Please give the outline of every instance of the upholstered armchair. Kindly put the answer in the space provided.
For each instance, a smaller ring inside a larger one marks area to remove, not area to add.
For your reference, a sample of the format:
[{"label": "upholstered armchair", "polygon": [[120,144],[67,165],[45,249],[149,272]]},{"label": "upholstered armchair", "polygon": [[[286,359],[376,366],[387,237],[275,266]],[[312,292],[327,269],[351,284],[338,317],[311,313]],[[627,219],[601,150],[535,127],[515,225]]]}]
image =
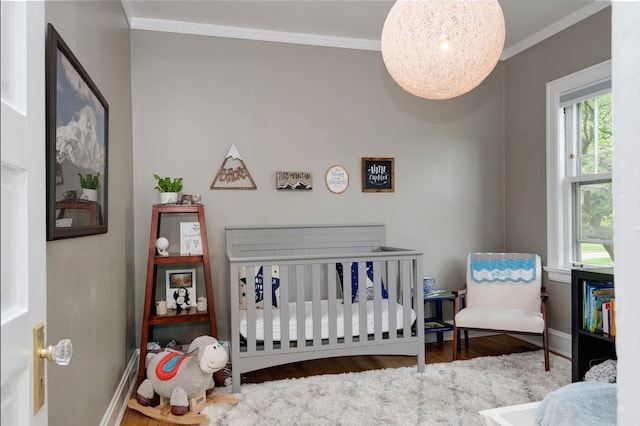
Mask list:
[{"label": "upholstered armchair", "polygon": [[[542,285],[541,266],[540,258],[537,254],[517,253],[470,253],[467,260],[466,288],[454,292],[454,323],[453,334],[455,341],[453,347],[453,359],[456,360],[460,344],[460,332],[464,331],[467,338],[469,330],[497,331],[501,333],[533,335],[542,335],[544,348],[545,370],[549,372],[549,361],[547,311],[546,303],[549,296]],[[465,343],[468,348],[468,338]]]}]

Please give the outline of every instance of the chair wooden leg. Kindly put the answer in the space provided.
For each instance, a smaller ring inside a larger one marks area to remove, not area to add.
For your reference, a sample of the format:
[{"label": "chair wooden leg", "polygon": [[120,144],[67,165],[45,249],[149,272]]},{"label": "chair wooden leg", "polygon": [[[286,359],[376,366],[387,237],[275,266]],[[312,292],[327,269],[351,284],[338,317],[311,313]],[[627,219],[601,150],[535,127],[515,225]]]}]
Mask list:
[{"label": "chair wooden leg", "polygon": [[469,344],[468,330],[466,330],[464,331],[465,343],[465,348],[467,348],[468,350]]},{"label": "chair wooden leg", "polygon": [[549,371],[550,369],[549,356],[549,348],[548,333],[548,329],[545,327],[543,334],[544,358],[545,356],[545,371]]},{"label": "chair wooden leg", "polygon": [[453,337],[454,341],[452,347],[453,345],[453,361],[457,360],[458,345],[460,344],[460,338],[458,329],[454,321],[453,332]]}]

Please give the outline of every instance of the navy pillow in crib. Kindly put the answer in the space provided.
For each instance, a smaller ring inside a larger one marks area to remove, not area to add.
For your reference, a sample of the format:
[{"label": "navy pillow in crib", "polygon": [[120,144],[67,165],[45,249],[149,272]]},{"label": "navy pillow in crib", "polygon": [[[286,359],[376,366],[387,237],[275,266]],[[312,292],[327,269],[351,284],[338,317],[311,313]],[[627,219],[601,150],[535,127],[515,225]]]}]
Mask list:
[{"label": "navy pillow in crib", "polygon": [[[352,262],[351,267],[351,275],[352,279],[351,283],[351,298],[353,304],[359,301],[358,291],[359,285],[358,262]],[[374,300],[373,266],[373,262],[367,260],[366,265],[366,288],[367,300]],[[342,263],[336,263],[336,269],[341,286],[343,289],[343,267]],[[388,294],[383,281],[381,281],[382,299],[388,299]]]},{"label": "navy pillow in crib", "polygon": [[[264,290],[263,267],[261,266],[258,270],[255,277],[255,299],[256,307],[260,309],[264,307]],[[272,307],[279,307],[280,293],[279,265],[272,265]],[[246,288],[246,269],[243,267],[240,268],[240,309],[246,309],[246,291],[244,291],[242,287]]]}]

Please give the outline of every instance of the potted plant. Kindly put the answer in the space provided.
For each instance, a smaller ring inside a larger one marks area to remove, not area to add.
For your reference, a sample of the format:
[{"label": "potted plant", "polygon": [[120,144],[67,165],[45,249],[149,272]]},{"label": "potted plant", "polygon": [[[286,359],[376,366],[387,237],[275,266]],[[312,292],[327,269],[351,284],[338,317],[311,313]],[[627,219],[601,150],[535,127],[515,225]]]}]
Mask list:
[{"label": "potted plant", "polygon": [[160,194],[160,203],[163,204],[172,203],[176,203],[178,199],[178,193],[182,190],[183,186],[182,182],[184,178],[174,178],[172,179],[168,177],[161,178],[158,174],[153,174],[154,178],[157,180],[157,184],[155,188]]},{"label": "potted plant", "polygon": [[98,193],[97,189],[100,185],[99,179],[100,177],[100,172],[95,175],[90,173],[86,174],[78,173],[80,180],[80,185],[83,190],[83,195],[82,193],[81,199],[94,202],[97,202],[98,197]]}]

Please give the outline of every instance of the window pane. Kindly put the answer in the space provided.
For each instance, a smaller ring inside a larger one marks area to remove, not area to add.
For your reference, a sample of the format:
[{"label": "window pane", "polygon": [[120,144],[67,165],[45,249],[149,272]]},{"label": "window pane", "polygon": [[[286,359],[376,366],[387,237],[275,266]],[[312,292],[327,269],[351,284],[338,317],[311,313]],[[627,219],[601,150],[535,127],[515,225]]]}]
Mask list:
[{"label": "window pane", "polygon": [[585,183],[579,184],[579,200],[578,213],[579,217],[578,242],[607,243],[611,244],[613,240],[613,219],[611,182],[605,182],[601,183]]},{"label": "window pane", "polygon": [[578,256],[578,261],[582,263],[601,265],[612,266],[613,262],[612,255],[613,251],[613,247],[608,245],[588,243],[581,243],[580,246]]},{"label": "window pane", "polygon": [[598,173],[612,173],[612,146],[613,142],[612,131],[612,101],[611,94],[609,93],[600,96],[584,100],[577,104],[579,113],[579,128],[578,132],[579,136],[579,172],[581,175]]}]

